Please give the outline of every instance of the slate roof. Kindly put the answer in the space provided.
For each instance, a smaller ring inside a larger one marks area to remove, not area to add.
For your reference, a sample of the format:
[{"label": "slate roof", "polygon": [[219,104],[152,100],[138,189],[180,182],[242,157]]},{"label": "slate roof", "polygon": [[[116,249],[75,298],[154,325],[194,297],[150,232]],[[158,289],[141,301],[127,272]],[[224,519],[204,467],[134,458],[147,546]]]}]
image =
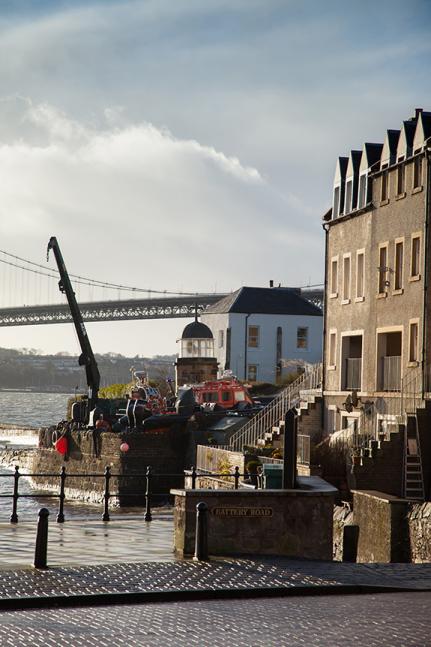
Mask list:
[{"label": "slate roof", "polygon": [[224,313],[230,313],[270,314],[291,315],[322,316],[321,310],[316,306],[301,296],[299,289],[291,288],[275,288],[243,287],[205,309],[205,314]]}]

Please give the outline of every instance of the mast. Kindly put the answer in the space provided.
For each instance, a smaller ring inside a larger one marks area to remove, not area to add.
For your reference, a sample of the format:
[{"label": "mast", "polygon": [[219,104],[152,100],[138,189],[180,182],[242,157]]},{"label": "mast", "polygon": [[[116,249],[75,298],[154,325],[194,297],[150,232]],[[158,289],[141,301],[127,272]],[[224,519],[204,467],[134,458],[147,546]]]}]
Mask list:
[{"label": "mast", "polygon": [[48,244],[47,251],[47,261],[52,248],[56,260],[60,276],[59,286],[60,292],[66,295],[72,318],[78,338],[81,350],[81,354],[78,361],[79,365],[85,367],[88,391],[87,423],[89,416],[97,401],[100,384],[100,375],[97,364],[87,333],[84,323],[67,270],[63,258],[58,242],[56,237],[51,237]]}]

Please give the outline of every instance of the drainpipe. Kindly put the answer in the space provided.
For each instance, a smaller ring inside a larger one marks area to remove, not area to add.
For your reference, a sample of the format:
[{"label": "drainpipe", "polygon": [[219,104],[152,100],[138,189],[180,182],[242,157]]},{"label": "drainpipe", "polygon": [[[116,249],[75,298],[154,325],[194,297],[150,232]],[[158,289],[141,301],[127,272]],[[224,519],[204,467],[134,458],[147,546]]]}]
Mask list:
[{"label": "drainpipe", "polygon": [[328,269],[328,242],[329,226],[327,223],[323,223],[323,227],[325,231],[325,278],[324,283],[323,306],[323,332],[322,355],[322,397],[321,418],[321,426],[324,431],[324,402],[325,380],[326,351],[326,340],[327,318],[326,297],[327,293],[328,277],[329,272]]},{"label": "drainpipe", "polygon": [[428,374],[426,350],[427,342],[427,325],[428,315],[427,311],[428,303],[428,247],[430,207],[430,191],[431,177],[430,150],[428,147],[429,138],[425,143],[426,175],[426,198],[424,232],[424,265],[424,286],[423,309],[423,324],[422,357],[423,376],[422,381],[422,398],[429,388],[428,381],[429,377]]},{"label": "drainpipe", "polygon": [[248,319],[251,315],[251,313],[247,313],[245,319],[245,332],[244,353],[244,380],[248,379],[247,378],[247,351],[248,345],[247,347],[248,341]]}]

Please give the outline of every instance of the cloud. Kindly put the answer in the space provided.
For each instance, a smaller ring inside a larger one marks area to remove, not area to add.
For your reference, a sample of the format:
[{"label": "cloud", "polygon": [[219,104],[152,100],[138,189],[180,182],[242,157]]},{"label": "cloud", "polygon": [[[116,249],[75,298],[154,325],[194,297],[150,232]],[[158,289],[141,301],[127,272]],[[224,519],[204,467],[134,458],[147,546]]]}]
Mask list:
[{"label": "cloud", "polygon": [[[166,129],[160,129],[149,123],[114,126],[107,122],[102,130],[74,120],[52,105],[34,103],[28,99],[11,98],[0,102],[0,122],[3,114],[14,114],[14,128],[9,128],[9,141],[0,145],[0,232],[3,248],[34,259],[42,256],[49,236],[58,235],[74,272],[149,288],[174,289],[180,283],[185,291],[210,290],[215,281],[220,290],[238,287],[240,279],[252,284],[260,284],[269,270],[286,283],[286,256],[299,260],[298,245],[304,233],[303,222],[295,216],[302,211],[296,196],[280,195],[256,168],[243,165],[240,160],[194,140],[180,139]],[[290,282],[301,282],[302,272],[290,268]],[[108,111],[110,123],[114,112]]]}]

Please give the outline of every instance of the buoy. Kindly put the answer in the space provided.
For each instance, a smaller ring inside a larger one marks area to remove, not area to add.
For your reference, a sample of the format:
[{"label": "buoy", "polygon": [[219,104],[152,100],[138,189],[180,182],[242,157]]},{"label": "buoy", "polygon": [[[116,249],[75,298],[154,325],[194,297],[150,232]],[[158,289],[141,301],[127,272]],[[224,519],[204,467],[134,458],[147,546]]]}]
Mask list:
[{"label": "buoy", "polygon": [[120,451],[125,452],[127,452],[129,449],[129,445],[125,442],[123,442],[120,446]]},{"label": "buoy", "polygon": [[56,451],[64,456],[67,452],[68,446],[68,442],[65,436],[61,436],[55,443],[54,446]]}]

